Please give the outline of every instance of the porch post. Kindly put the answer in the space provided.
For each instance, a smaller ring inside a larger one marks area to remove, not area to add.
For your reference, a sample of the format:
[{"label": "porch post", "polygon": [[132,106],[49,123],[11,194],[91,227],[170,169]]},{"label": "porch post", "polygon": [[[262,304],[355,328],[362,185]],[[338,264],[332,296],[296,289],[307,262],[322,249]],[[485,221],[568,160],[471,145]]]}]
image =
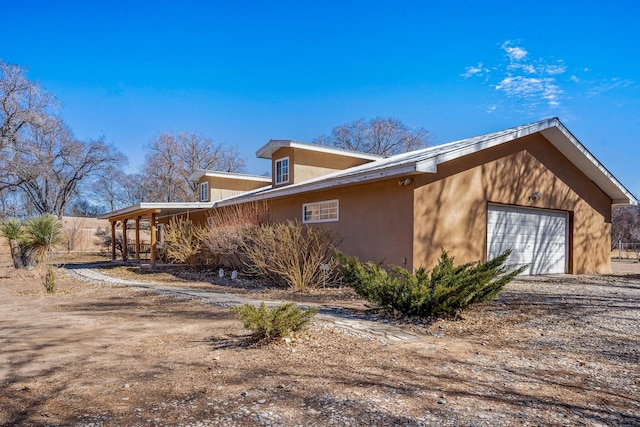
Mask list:
[{"label": "porch post", "polygon": [[114,220],[112,221],[111,222],[111,248],[112,262],[116,260],[116,221]]},{"label": "porch post", "polygon": [[140,262],[140,216],[139,216],[135,218],[135,257],[137,262]]},{"label": "porch post", "polygon": [[123,241],[122,246],[123,256],[123,260],[126,261],[128,260],[128,256],[127,237],[127,222],[128,220],[126,218],[122,220],[122,239]]},{"label": "porch post", "polygon": [[150,240],[150,262],[152,268],[155,265],[156,261],[156,213],[152,212],[150,215],[150,231],[151,235]]}]

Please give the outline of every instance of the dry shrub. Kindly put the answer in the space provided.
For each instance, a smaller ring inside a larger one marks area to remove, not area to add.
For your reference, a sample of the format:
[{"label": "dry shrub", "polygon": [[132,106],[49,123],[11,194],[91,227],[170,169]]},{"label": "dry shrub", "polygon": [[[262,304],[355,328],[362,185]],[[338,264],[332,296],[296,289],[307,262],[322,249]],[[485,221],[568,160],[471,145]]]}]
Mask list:
[{"label": "dry shrub", "polygon": [[278,284],[295,290],[300,291],[325,285],[337,266],[337,262],[333,259],[333,251],[339,242],[338,236],[333,232],[325,228],[302,225],[296,221],[290,221],[285,223],[271,224],[264,224],[256,227],[250,237],[242,242],[241,247],[243,253],[246,258],[245,272],[270,280]]},{"label": "dry shrub", "polygon": [[209,215],[206,226],[199,229],[197,233],[197,238],[201,242],[202,248],[208,252],[209,256],[213,259],[215,264],[238,270],[243,264],[241,247],[243,243],[256,227],[266,222],[268,217],[268,208],[265,202],[251,202],[243,204],[214,209]]},{"label": "dry shrub", "polygon": [[164,244],[164,251],[167,257],[171,262],[184,264],[188,264],[192,267],[196,266],[198,262],[201,246],[200,241],[196,237],[199,233],[198,226],[194,226],[190,220],[181,218],[173,217],[165,227]]}]

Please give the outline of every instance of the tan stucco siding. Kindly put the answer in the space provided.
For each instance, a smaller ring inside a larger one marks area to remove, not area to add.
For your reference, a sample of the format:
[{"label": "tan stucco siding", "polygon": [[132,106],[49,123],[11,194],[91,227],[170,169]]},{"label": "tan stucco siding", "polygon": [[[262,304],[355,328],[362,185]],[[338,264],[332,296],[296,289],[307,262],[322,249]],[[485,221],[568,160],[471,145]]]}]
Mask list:
[{"label": "tan stucco siding", "polygon": [[388,180],[364,185],[357,185],[338,189],[321,191],[270,201],[271,219],[277,222],[292,219],[302,220],[302,205],[306,203],[339,199],[339,221],[314,224],[332,229],[343,239],[339,249],[347,254],[356,255],[362,260],[402,265],[411,263],[412,252],[413,194],[410,187],[400,187],[397,180]]},{"label": "tan stucco siding", "polygon": [[272,176],[275,177],[275,163],[278,160],[287,157],[289,158],[289,171],[290,175],[288,184],[303,182],[315,178],[326,175],[333,172],[346,169],[369,162],[370,160],[334,154],[289,147],[284,147],[275,151],[272,156]]},{"label": "tan stucco siding", "polygon": [[[417,176],[414,182],[414,212],[415,218],[413,267],[424,266],[430,268],[437,262],[441,248],[448,250],[459,263],[486,259],[486,223],[488,203],[493,203],[569,211],[571,223],[569,273],[610,273],[610,212],[611,200],[543,137],[537,134],[520,140],[439,165],[437,173]],[[544,193],[543,197],[535,202],[529,198],[534,191]]]},{"label": "tan stucco siding", "polygon": [[199,180],[199,184],[207,182],[209,186],[209,201],[216,201],[224,198],[233,196],[269,185],[269,182],[247,179],[240,179],[233,177],[226,178],[214,176],[204,176]]}]

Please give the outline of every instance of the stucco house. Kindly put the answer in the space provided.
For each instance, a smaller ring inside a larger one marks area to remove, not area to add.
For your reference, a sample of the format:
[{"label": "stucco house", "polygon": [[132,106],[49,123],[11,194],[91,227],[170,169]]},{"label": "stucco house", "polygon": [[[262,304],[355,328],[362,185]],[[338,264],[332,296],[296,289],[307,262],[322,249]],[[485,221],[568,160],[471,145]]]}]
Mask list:
[{"label": "stucco house", "polygon": [[268,204],[272,221],[299,220],[304,223],[317,224],[334,229],[343,239],[340,249],[361,259],[400,265],[410,269],[434,266],[443,247],[460,263],[488,259],[511,247],[513,251],[509,262],[530,264],[526,274],[573,273],[607,273],[611,271],[610,256],[611,208],[615,205],[635,205],[638,201],[568,130],[556,117],[533,123],[386,158],[288,140],[271,140],[256,152],[257,156],[272,161],[272,178],[197,170],[191,178],[200,184],[200,200],[196,202],[169,204],[144,203],[109,213],[102,217],[110,219],[115,236],[116,223],[150,218],[152,228],[175,215],[188,213],[193,220],[205,220],[208,210],[261,200]]}]

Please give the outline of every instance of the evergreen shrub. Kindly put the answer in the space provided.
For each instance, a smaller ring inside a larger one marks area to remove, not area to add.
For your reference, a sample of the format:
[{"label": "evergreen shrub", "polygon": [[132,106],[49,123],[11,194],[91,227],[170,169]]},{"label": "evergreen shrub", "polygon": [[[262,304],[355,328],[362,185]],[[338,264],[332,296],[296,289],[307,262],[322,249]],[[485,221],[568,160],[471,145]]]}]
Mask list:
[{"label": "evergreen shrub", "polygon": [[278,338],[291,336],[292,334],[305,328],[310,324],[314,316],[318,313],[318,309],[312,308],[303,310],[294,303],[287,303],[271,309],[267,308],[263,301],[259,307],[247,304],[233,308],[242,322],[245,328],[251,330],[255,339],[259,342],[264,342],[273,340]]},{"label": "evergreen shrub", "polygon": [[430,273],[421,267],[414,274],[399,266],[391,266],[388,272],[382,265],[370,262],[362,263],[357,259],[336,251],[336,257],[341,264],[340,269],[345,283],[356,291],[359,295],[383,309],[390,311],[397,311],[404,315],[422,317],[437,317],[454,316],[472,304],[490,301],[498,295],[504,286],[524,270],[526,266],[517,267],[505,264],[512,251],[508,250],[486,263],[473,262],[455,266],[453,258],[443,249],[438,263]]}]

